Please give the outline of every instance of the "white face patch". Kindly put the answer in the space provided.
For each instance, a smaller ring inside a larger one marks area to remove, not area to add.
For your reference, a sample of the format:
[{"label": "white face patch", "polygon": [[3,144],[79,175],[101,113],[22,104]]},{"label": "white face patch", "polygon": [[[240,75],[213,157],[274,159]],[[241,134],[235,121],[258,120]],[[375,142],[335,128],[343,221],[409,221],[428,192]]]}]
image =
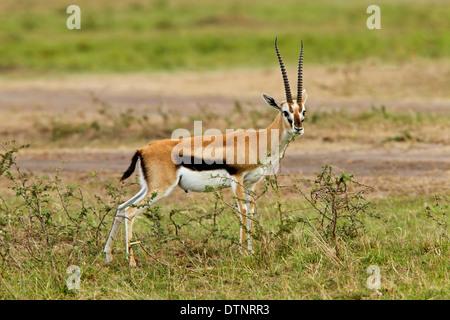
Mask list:
[{"label": "white face patch", "polygon": [[306,109],[304,105],[305,104],[301,104],[301,109],[300,107],[301,111],[300,113],[301,121],[303,122],[305,120],[306,114]]},{"label": "white face patch", "polygon": [[294,115],[293,114],[290,110],[289,106],[287,104],[283,104],[282,113],[285,120],[287,121],[292,125],[294,119]]},{"label": "white face patch", "polygon": [[291,129],[289,132],[293,134],[296,133],[303,134],[304,130],[302,123],[305,119],[305,108],[303,103],[299,105],[295,99],[293,103],[290,107],[287,102],[282,102],[281,105],[282,115],[284,119],[288,124]]}]

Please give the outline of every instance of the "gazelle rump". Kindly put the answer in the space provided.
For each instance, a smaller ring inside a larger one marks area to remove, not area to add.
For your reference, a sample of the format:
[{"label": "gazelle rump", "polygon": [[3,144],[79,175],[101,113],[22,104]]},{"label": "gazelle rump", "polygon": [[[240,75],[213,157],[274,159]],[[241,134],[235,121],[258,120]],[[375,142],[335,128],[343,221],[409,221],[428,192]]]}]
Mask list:
[{"label": "gazelle rump", "polygon": [[[119,206],[104,250],[107,262],[112,261],[112,247],[118,229],[125,220],[126,250],[130,265],[135,266],[135,261],[131,244],[133,223],[138,215],[147,207],[168,196],[178,186],[187,192],[205,192],[211,187],[231,187],[236,199],[241,221],[240,234],[240,251],[247,254],[252,252],[251,230],[255,204],[253,193],[257,184],[266,175],[271,174],[276,170],[286,148],[294,136],[303,135],[304,131],[306,92],[303,88],[303,44],[302,42],[298,66],[298,83],[297,100],[293,100],[284,64],[275,39],[275,47],[281,70],[287,99],[280,102],[263,93],[264,100],[279,113],[267,128],[258,130],[239,130],[220,135],[205,135],[182,138],[175,138],[155,141],[135,152],[129,167],[122,176],[121,181],[131,177],[137,166],[141,188],[139,192],[130,199]],[[141,205],[148,196],[151,196],[144,206]]]}]

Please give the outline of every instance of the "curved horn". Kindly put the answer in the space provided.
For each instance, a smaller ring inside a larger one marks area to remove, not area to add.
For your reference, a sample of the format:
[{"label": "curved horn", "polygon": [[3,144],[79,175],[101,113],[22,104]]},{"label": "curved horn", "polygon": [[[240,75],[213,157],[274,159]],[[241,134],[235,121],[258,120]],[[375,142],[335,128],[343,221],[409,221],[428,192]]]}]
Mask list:
[{"label": "curved horn", "polygon": [[301,40],[301,50],[299,58],[298,69],[298,80],[297,89],[298,87],[297,96],[297,102],[301,102],[302,100],[303,82],[303,43]]},{"label": "curved horn", "polygon": [[293,102],[288,79],[286,72],[286,71],[282,58],[277,46],[277,37],[275,40],[275,47],[281,70],[283,78],[284,85],[286,94],[286,99],[289,103]]}]

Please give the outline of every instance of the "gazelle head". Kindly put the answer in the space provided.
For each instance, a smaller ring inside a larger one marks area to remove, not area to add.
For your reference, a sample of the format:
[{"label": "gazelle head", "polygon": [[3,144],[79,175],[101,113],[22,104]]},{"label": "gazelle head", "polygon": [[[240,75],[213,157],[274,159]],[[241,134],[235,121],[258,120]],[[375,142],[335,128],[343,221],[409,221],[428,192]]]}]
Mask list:
[{"label": "gazelle head", "polygon": [[305,104],[307,97],[306,91],[303,87],[303,42],[301,42],[301,50],[299,58],[298,68],[297,99],[294,100],[291,93],[288,79],[285,67],[277,45],[277,39],[275,39],[275,47],[281,70],[286,94],[286,100],[278,102],[272,97],[263,93],[263,97],[268,104],[279,111],[284,121],[284,126],[287,131],[292,134],[298,134],[302,135],[304,132],[303,122],[306,114]]}]

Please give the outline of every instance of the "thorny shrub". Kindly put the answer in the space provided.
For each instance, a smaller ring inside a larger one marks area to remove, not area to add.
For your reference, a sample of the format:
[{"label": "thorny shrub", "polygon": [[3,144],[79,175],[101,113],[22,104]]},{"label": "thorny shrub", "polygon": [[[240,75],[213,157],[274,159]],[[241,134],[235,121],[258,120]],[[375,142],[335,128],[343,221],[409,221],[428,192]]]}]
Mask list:
[{"label": "thorny shrub", "polygon": [[16,146],[13,140],[2,145],[4,153],[0,153],[0,180],[8,179],[8,190],[2,191],[0,195],[0,259],[3,266],[12,264],[21,270],[23,264],[50,264],[56,271],[55,262],[58,257],[64,256],[64,260],[68,263],[75,263],[82,256],[96,254],[103,242],[104,232],[109,226],[105,226],[105,219],[115,208],[124,194],[122,190],[111,185],[105,185],[109,199],[105,199],[95,195],[96,203],[89,203],[86,199],[83,183],[75,185],[63,184],[60,175],[60,168],[54,168],[54,178],[45,178],[23,172],[16,162],[15,157],[19,150],[29,147],[26,145]]},{"label": "thorny shrub", "polygon": [[[48,264],[57,271],[56,261],[62,254],[67,265],[76,263],[83,259],[101,254],[117,206],[126,200],[126,185],[114,186],[110,184],[105,185],[106,196],[86,197],[83,184],[64,184],[60,174],[61,168],[54,168],[54,178],[45,178],[22,172],[15,159],[16,154],[26,146],[18,146],[12,141],[1,145],[3,149],[0,161],[0,179],[8,181],[8,194],[2,191],[0,195],[0,257],[2,265],[21,269],[24,263]],[[264,264],[274,261],[273,256],[287,254],[295,247],[299,234],[294,232],[299,224],[305,225],[335,245],[336,255],[339,259],[339,239],[347,241],[364,231],[364,224],[360,218],[361,214],[373,215],[369,210],[370,203],[363,197],[371,188],[358,183],[348,174],[335,175],[330,166],[325,166],[318,174],[308,194],[302,190],[312,182],[304,180],[294,185],[282,185],[278,174],[265,177],[263,186],[251,194],[256,202],[265,196],[271,204],[272,216],[277,218],[269,224],[262,221],[257,206],[254,215],[248,218],[254,221],[254,229],[250,230],[254,246],[254,258]],[[241,224],[235,198],[224,197],[223,190],[211,188],[207,204],[200,206],[193,204],[170,210],[168,214],[158,205],[146,206],[151,197],[143,205],[142,217],[149,228],[134,234],[134,240],[151,259],[161,262],[157,255],[158,250],[169,252],[175,250],[190,253],[210,251],[219,254],[228,248],[240,246],[236,230]],[[304,201],[295,208],[284,197],[284,191],[296,192]],[[98,173],[93,173],[90,177],[94,179]],[[241,199],[246,203],[251,200]]]},{"label": "thorny shrub", "polygon": [[[295,186],[299,193],[304,197],[314,210],[315,213],[313,217],[300,217],[299,221],[307,224],[317,230],[323,238],[334,244],[335,252],[337,259],[340,255],[339,244],[339,239],[351,239],[361,234],[366,226],[361,219],[363,214],[380,219],[387,223],[387,221],[376,215],[371,210],[371,202],[365,199],[365,195],[373,190],[373,188],[355,181],[353,175],[342,172],[338,175],[329,164],[322,167],[322,171],[318,172],[309,193],[304,192],[298,185]],[[312,182],[306,179],[302,182]]]}]

